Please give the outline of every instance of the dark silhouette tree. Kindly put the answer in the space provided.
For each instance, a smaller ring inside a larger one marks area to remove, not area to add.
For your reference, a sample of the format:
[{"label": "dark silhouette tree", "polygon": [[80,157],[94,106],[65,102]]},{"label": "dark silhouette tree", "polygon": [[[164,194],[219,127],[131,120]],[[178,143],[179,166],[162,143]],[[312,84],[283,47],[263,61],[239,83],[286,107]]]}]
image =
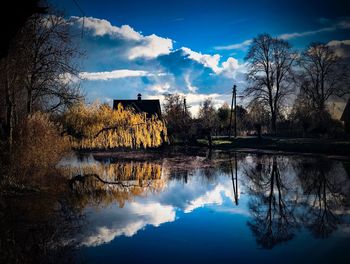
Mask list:
[{"label": "dark silhouette tree", "polygon": [[219,107],[217,111],[218,123],[218,128],[220,132],[220,133],[224,132],[228,133],[229,122],[230,114],[230,106],[226,103],[223,104],[223,105]]},{"label": "dark silhouette tree", "polygon": [[69,27],[69,23],[61,16],[52,14],[47,16],[35,15],[30,18],[23,29],[19,40],[21,52],[18,54],[22,57],[25,74],[23,82],[26,92],[26,111],[29,115],[33,110],[33,106],[40,110],[49,111],[54,111],[63,106],[68,106],[75,102],[81,98],[78,87],[71,82],[71,78],[77,78],[78,74],[77,65],[73,63],[73,59],[79,56],[79,52],[72,42],[72,36]]},{"label": "dark silhouette tree", "polygon": [[302,70],[299,76],[299,79],[303,95],[308,101],[313,110],[318,111],[325,111],[327,101],[332,97],[341,97],[347,94],[350,94],[350,81],[348,71],[349,71],[348,66],[345,62],[341,60],[330,47],[322,43],[311,43],[301,55],[298,61],[298,63]]},{"label": "dark silhouette tree", "polygon": [[263,127],[267,127],[269,125],[270,115],[269,113],[261,102],[257,101],[253,102],[251,102],[249,106],[249,112],[247,116],[247,126],[251,129],[256,130],[257,136],[258,134],[259,139],[261,139],[262,129]]},{"label": "dark silhouette tree", "polygon": [[293,52],[289,43],[284,40],[271,37],[269,34],[262,34],[254,38],[245,59],[249,63],[247,77],[249,85],[245,90],[245,95],[252,97],[252,102],[260,101],[269,111],[270,113],[271,131],[276,134],[276,123],[284,100],[292,91],[291,78],[293,74],[292,69],[296,56]]},{"label": "dark silhouette tree", "polygon": [[218,131],[215,130],[218,128],[218,118],[216,110],[211,99],[207,98],[201,103],[198,115],[201,133],[203,136],[207,137],[208,141],[208,144],[211,149],[212,146],[212,134]]},{"label": "dark silhouette tree", "polygon": [[189,139],[190,135],[191,119],[192,121],[190,114],[187,109],[185,109],[184,101],[184,97],[178,94],[170,94],[165,96],[165,100],[163,104],[163,115],[165,120],[166,120],[169,137],[170,141],[174,141],[176,137],[186,141]]},{"label": "dark silhouette tree", "polygon": [[78,71],[73,59],[80,54],[77,48],[72,43],[72,36],[69,30],[69,23],[59,15],[55,15],[50,11],[52,13],[44,15],[40,14],[35,14],[29,17],[24,25],[18,32],[7,52],[6,56],[1,59],[0,64],[0,90],[4,97],[0,99],[5,107],[1,109],[0,115],[4,116],[5,125],[8,142],[12,143],[13,130],[16,125],[35,110],[39,110],[49,112],[53,112],[64,108],[81,99],[78,82],[71,82],[72,78],[77,78]]}]

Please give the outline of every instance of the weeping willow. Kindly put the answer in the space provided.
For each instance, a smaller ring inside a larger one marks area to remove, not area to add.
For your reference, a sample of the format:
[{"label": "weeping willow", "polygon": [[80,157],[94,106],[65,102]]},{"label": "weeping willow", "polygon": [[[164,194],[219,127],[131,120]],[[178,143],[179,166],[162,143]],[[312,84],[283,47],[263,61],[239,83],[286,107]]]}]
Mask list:
[{"label": "weeping willow", "polygon": [[131,109],[124,109],[120,103],[116,110],[105,104],[100,105],[96,104],[88,105],[81,103],[74,106],[67,111],[64,116],[64,123],[71,138],[73,147],[83,149],[105,149],[122,147],[133,148],[142,148],[157,147],[168,141],[167,130],[164,121],[155,116],[146,119],[146,113],[137,113]]}]

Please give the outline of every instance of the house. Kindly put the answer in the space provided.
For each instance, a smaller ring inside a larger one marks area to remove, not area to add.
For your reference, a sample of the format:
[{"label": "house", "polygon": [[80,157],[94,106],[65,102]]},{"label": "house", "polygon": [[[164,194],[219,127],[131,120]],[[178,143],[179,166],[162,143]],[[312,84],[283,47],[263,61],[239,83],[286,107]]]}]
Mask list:
[{"label": "house", "polygon": [[340,120],[344,122],[344,127],[346,132],[349,133],[350,133],[350,100],[349,98],[345,107],[342,115],[340,119]]},{"label": "house", "polygon": [[141,113],[142,112],[146,113],[148,118],[149,118],[153,115],[157,115],[160,119],[161,117],[161,110],[160,103],[158,99],[154,99],[150,100],[149,99],[143,100],[141,95],[140,92],[137,96],[137,100],[114,100],[113,103],[113,109],[117,109],[119,104],[121,104],[125,108],[130,108],[134,109],[137,113]]}]

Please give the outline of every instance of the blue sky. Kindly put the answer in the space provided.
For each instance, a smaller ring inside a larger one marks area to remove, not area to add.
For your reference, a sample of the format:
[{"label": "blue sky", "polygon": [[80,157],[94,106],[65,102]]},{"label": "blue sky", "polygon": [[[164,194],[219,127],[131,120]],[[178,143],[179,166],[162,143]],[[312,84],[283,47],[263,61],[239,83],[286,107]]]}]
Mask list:
[{"label": "blue sky", "polygon": [[[254,1],[250,0],[238,1],[168,1],[164,0],[132,1],[98,1],[76,0],[85,13],[84,24],[84,36],[75,38],[86,54],[82,64],[82,87],[89,101],[97,100],[110,102],[114,98],[135,98],[137,93],[141,92],[145,98],[162,98],[165,93],[180,93],[186,96],[195,113],[198,108],[200,101],[207,97],[211,97],[217,106],[229,100],[229,90],[235,82],[241,91],[245,87],[244,70],[244,59],[250,40],[258,34],[267,32],[274,36],[278,36],[287,40],[298,50],[305,48],[312,41],[328,42],[341,56],[350,57],[350,5],[338,0],[328,1]],[[73,0],[51,0],[57,7],[64,10],[66,16],[70,21],[73,32],[80,32],[82,28],[82,14]]]}]

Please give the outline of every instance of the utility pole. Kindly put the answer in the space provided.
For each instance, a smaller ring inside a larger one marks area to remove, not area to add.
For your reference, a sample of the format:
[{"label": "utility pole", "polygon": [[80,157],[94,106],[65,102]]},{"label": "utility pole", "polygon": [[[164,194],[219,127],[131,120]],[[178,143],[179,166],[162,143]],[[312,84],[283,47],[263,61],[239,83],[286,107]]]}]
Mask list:
[{"label": "utility pole", "polygon": [[[232,89],[232,96],[231,107],[230,116],[229,133],[229,138],[231,138],[232,122],[233,106],[234,103],[235,105],[235,113],[236,111],[236,85],[234,85]],[[236,136],[236,112],[235,114],[235,138]]]},{"label": "utility pole", "polygon": [[236,139],[237,137],[237,107],[236,100],[237,94],[236,89],[236,85],[234,85],[234,109],[235,117],[234,121],[235,119],[235,125],[234,123],[235,127],[235,133],[234,135]]},{"label": "utility pole", "polygon": [[184,106],[183,112],[183,116],[186,117],[187,117],[188,113],[188,109],[192,107],[191,106],[187,106],[187,102],[185,97],[183,100],[183,108]]},{"label": "utility pole", "polygon": [[186,116],[187,110],[186,102],[186,98],[183,99],[184,109],[184,118]]}]

